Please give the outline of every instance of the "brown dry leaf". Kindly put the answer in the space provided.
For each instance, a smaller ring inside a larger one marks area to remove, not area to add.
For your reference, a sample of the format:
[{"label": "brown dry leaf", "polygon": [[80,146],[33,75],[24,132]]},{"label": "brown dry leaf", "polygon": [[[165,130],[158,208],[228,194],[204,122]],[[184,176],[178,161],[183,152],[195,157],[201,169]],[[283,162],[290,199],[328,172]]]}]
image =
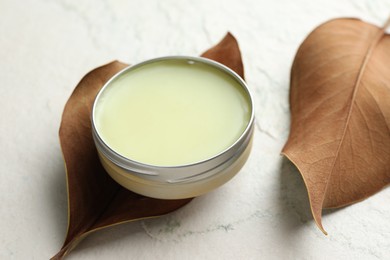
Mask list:
[{"label": "brown dry leaf", "polygon": [[290,104],[292,121],[290,135],[282,153],[296,165],[302,175],[307,188],[313,216],[319,228],[326,234],[321,222],[322,209],[340,207],[360,201],[377,192],[390,183],[390,37],[384,30],[390,23],[390,19],[382,29],[357,19],[333,19],[316,28],[304,41],[297,52],[291,73]]},{"label": "brown dry leaf", "polygon": [[[59,252],[52,259],[62,259],[83,238],[92,232],[106,227],[150,217],[154,217],[172,212],[188,203],[192,199],[176,200],[162,200],[145,197],[129,191],[112,180],[104,170],[99,161],[92,137],[90,116],[94,98],[106,81],[119,71],[129,65],[115,61],[90,72],[80,81],[66,104],[63,114],[59,133],[60,141],[67,172],[68,204],[68,229],[64,244]],[[229,32],[224,39],[217,45],[201,56],[220,61],[243,76],[243,67],[239,48],[236,40]]]},{"label": "brown dry leaf", "polygon": [[202,56],[219,62],[229,67],[244,79],[244,69],[240,50],[237,42],[233,35],[229,31],[222,41],[217,45],[202,54]]}]

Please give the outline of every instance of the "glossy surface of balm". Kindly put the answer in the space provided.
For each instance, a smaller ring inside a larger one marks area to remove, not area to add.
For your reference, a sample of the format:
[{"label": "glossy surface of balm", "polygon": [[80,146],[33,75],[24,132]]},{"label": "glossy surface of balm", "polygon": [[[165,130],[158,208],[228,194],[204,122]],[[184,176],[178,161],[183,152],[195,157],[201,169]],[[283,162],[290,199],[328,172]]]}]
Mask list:
[{"label": "glossy surface of balm", "polygon": [[127,158],[144,164],[160,166],[178,166],[196,163],[218,155],[234,143],[241,135],[249,123],[251,110],[248,94],[238,82],[230,75],[223,71],[206,64],[183,60],[163,60],[144,65],[133,70],[129,70],[113,80],[102,92],[95,107],[94,116],[96,127],[100,137],[115,152]]}]

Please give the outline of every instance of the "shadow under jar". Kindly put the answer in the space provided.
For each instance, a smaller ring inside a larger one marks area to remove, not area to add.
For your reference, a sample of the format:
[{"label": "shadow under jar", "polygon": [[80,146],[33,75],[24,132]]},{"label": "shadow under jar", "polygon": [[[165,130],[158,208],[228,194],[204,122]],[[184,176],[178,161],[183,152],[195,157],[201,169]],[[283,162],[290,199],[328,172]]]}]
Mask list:
[{"label": "shadow under jar", "polygon": [[165,199],[178,199],[195,197],[215,189],[229,180],[241,169],[250,154],[254,124],[254,111],[252,97],[245,83],[234,71],[219,63],[205,58],[181,56],[171,56],[149,60],[124,69],[111,78],[102,88],[95,99],[92,112],[92,133],[102,165],[113,179],[121,185],[134,192],[150,197]]}]

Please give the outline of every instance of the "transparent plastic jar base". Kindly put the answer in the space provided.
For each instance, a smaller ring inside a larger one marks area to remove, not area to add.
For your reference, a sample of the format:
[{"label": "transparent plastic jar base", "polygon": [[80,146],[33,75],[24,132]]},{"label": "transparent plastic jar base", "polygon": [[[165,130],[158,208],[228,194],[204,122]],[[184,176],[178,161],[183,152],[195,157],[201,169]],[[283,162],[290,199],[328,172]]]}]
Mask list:
[{"label": "transparent plastic jar base", "polygon": [[[227,67],[217,62],[205,58],[181,56],[171,56],[146,61],[124,69],[108,81],[96,97],[92,113],[92,133],[98,152],[100,160],[104,168],[115,181],[124,187],[134,192],[145,196],[162,199],[181,199],[195,197],[206,193],[224,184],[237,174],[245,163],[250,153],[252,144],[254,124],[254,110],[252,97],[244,81],[233,71]],[[250,119],[245,129],[238,139],[228,148],[215,156],[203,161],[194,164],[174,166],[157,166],[145,164],[131,160],[122,156],[110,148],[102,139],[99,135],[94,122],[94,113],[96,105],[100,95],[111,82],[122,75],[136,68],[155,62],[163,61],[166,60],[184,60],[189,63],[202,63],[217,69],[231,76],[242,88],[246,93],[250,109]]]}]

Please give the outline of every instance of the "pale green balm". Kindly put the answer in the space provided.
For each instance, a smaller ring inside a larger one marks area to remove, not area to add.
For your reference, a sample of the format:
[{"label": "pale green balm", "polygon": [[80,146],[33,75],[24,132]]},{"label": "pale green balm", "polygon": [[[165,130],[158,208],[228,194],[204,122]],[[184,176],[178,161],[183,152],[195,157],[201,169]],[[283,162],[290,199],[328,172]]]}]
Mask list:
[{"label": "pale green balm", "polygon": [[181,60],[163,60],[148,64],[127,72],[115,79],[104,89],[95,107],[94,118],[97,130],[102,139],[112,150],[129,159],[145,164],[160,166],[176,166],[196,163],[218,155],[233,144],[242,134],[248,125],[251,115],[251,108],[249,95],[233,77],[225,72],[206,64]]}]

